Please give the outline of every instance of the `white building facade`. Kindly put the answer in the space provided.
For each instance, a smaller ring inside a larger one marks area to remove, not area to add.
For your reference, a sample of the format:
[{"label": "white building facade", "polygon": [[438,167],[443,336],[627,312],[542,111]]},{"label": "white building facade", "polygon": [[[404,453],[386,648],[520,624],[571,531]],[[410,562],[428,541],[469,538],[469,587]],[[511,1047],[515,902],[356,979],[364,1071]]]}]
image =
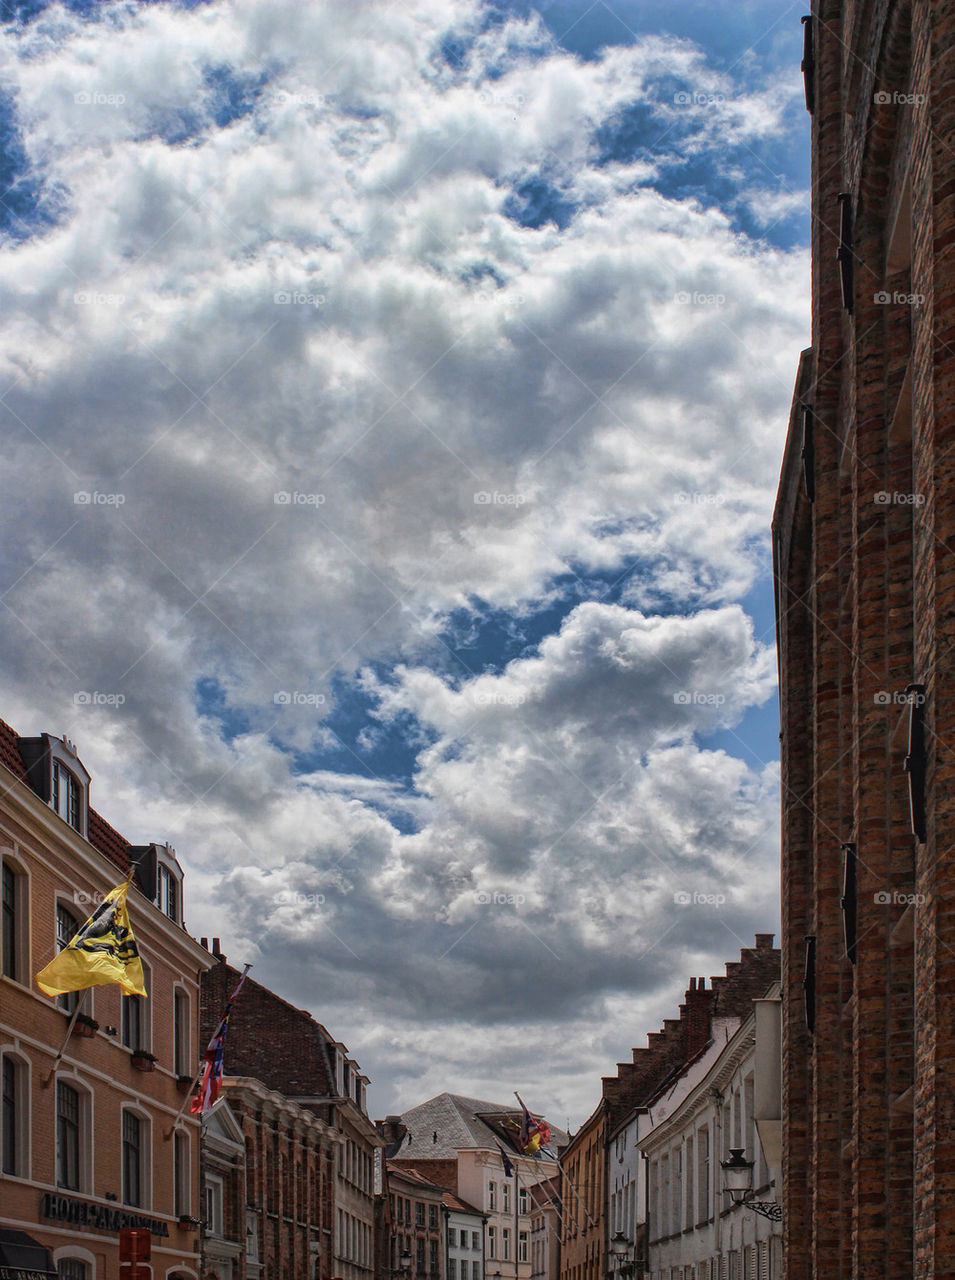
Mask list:
[{"label": "white building facade", "polygon": [[[639,1149],[647,1156],[647,1270],[652,1280],[780,1280],[782,1273],[782,1223],[776,1193],[780,1178],[780,1081],[778,984],[764,1000],[754,1001],[754,1012],[742,1021],[728,1019],[707,1050],[673,1087],[633,1121],[639,1132]],[[724,1189],[723,1164],[737,1148],[752,1165],[752,1184],[748,1202],[736,1203]],[[611,1205],[625,1223],[639,1178],[625,1184],[623,1177]]]},{"label": "white building facade", "polygon": [[484,1216],[477,1209],[466,1205],[451,1193],[447,1192],[444,1197],[447,1251],[446,1274],[447,1280],[484,1280]]}]

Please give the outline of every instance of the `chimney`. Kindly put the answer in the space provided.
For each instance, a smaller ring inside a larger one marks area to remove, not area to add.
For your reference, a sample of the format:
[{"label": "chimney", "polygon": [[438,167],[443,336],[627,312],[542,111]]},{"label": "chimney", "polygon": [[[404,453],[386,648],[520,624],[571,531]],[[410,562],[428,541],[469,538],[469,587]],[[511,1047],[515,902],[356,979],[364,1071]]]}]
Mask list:
[{"label": "chimney", "polygon": [[690,988],[686,991],[684,1023],[685,1035],[685,1055],[687,1060],[692,1059],[705,1048],[710,1038],[711,992],[707,991],[704,978],[694,979],[690,978]]}]

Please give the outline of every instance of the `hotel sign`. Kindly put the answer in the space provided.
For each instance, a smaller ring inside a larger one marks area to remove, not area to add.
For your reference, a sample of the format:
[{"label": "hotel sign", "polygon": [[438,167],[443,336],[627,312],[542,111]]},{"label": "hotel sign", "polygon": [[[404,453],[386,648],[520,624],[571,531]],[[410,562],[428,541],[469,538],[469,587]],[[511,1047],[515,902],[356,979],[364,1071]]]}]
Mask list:
[{"label": "hotel sign", "polygon": [[168,1223],[132,1211],[89,1202],[58,1194],[44,1193],[41,1199],[41,1215],[49,1219],[116,1232],[123,1228],[132,1227],[147,1228],[154,1236],[169,1237]]}]

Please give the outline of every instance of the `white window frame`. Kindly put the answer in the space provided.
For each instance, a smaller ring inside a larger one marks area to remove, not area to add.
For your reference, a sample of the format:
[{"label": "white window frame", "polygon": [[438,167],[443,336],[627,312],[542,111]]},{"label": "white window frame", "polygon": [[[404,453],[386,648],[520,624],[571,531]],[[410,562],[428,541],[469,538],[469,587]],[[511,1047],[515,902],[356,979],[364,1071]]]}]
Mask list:
[{"label": "white window frame", "polygon": [[[209,1234],[221,1239],[223,1235],[224,1223],[224,1180],[221,1176],[207,1172],[204,1177],[203,1194],[203,1217]],[[211,1219],[207,1215],[211,1207]]]}]

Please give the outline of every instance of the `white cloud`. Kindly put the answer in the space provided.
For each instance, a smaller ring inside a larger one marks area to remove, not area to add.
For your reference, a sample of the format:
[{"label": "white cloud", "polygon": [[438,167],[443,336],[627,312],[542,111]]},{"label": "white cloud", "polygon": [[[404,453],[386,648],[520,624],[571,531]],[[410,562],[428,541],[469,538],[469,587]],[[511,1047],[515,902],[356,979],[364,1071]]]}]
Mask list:
[{"label": "white cloud", "polygon": [[[557,49],[536,20],[482,28],[478,4],[264,4],[116,7],[98,22],[51,9],[6,46],[2,80],[15,97],[26,154],[65,210],[56,226],[8,248],[1,261],[6,512],[23,537],[5,547],[8,718],[24,730],[68,728],[95,774],[94,802],[133,839],[172,838],[189,866],[197,932],[229,904],[234,938],[280,984],[292,955],[321,972],[325,1020],[350,1018],[378,1046],[371,1024],[387,1009],[436,1042],[464,1008],[507,1022],[508,1006],[485,999],[522,973],[516,1017],[571,1018],[630,983],[644,995],[671,978],[668,957],[708,936],[717,952],[771,910],[774,776],[694,745],[694,734],[732,725],[770,693],[773,665],[736,604],[758,576],[795,357],[804,340],[807,257],[745,240],[723,212],[653,190],[657,158],[600,164],[595,132],[636,101],[650,101],[662,133],[678,125],[687,155],[782,131],[791,86],[738,86],[686,42],[650,37],[584,63]],[[624,579],[623,605],[582,603],[531,657],[452,681],[438,635],[452,610],[483,604],[516,615],[555,598],[558,577],[599,571]],[[314,767],[338,688],[370,663],[363,685],[380,696],[380,726],[366,726],[359,746],[371,749],[400,713],[420,733],[414,794],[389,781]],[[520,226],[506,214],[514,189],[544,173],[578,209],[567,228]],[[248,728],[230,741],[195,707],[194,683],[212,675]],[[214,68],[259,93],[250,112],[219,129]],[[124,692],[127,702],[112,714],[71,705],[77,689]],[[673,912],[676,890],[726,893],[726,907]],[[468,47],[461,71],[436,52],[452,29]],[[673,103],[674,79],[714,101]],[[325,903],[275,902],[280,892],[325,895]],[[523,905],[476,902],[479,894],[523,895]],[[281,690],[312,698],[280,706]]]}]

